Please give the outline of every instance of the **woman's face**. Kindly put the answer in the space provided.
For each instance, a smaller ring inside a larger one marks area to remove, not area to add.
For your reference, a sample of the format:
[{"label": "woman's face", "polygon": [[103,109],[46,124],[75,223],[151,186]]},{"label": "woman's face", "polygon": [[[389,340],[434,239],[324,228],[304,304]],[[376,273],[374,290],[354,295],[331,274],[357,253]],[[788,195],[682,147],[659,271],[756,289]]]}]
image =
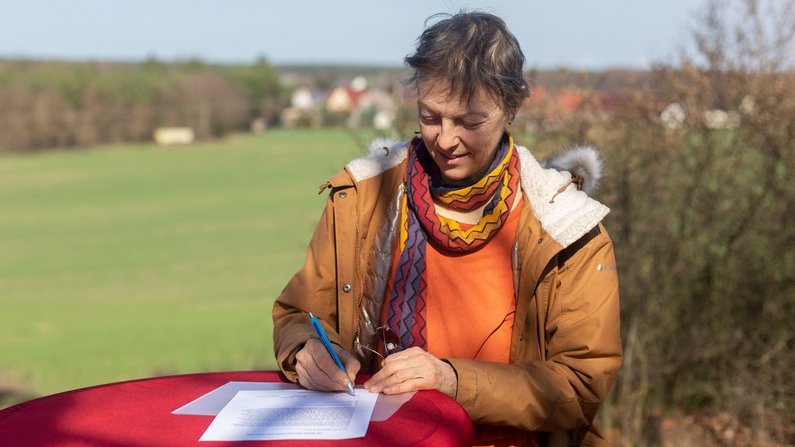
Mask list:
[{"label": "woman's face", "polygon": [[445,182],[451,185],[465,185],[473,183],[484,175],[494,159],[509,119],[496,101],[485,90],[480,89],[469,104],[457,95],[450,95],[447,83],[443,81],[421,80],[418,84],[418,110],[421,135]]}]

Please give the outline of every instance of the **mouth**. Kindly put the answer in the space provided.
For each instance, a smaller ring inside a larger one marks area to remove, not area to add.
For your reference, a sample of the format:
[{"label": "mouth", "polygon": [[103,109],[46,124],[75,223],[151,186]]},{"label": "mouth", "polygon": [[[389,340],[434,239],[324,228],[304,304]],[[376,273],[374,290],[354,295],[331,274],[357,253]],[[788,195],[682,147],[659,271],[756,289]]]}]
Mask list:
[{"label": "mouth", "polygon": [[464,157],[468,154],[465,153],[461,154],[449,154],[441,152],[440,151],[440,155],[444,158],[448,160],[456,160]]}]

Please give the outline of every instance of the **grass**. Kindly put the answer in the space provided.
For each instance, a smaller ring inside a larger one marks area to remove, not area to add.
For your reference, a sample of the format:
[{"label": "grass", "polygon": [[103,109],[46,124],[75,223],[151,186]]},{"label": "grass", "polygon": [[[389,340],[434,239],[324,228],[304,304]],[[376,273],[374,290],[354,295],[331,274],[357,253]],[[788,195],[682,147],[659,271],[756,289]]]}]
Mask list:
[{"label": "grass", "polygon": [[274,298],[302,262],[307,244],[326,199],[316,188],[360,152],[350,137],[340,130],[296,131],[278,130],[260,135],[239,135],[224,140],[188,147],[162,148],[149,145],[129,145],[0,157],[0,380],[35,396],[101,383],[160,374],[218,370],[275,368],[271,339],[271,306]]}]

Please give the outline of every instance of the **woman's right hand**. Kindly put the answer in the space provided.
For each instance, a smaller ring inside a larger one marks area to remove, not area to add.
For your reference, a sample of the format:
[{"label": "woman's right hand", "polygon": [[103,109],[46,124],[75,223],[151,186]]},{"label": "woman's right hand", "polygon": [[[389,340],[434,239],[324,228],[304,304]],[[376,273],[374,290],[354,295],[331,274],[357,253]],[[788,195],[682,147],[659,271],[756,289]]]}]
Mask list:
[{"label": "woman's right hand", "polygon": [[320,340],[316,338],[310,338],[296,355],[296,369],[299,384],[311,390],[326,391],[344,391],[349,379],[352,383],[361,367],[358,360],[339,346],[332,344],[333,348],[346,368],[347,374],[339,368],[328,353]]}]

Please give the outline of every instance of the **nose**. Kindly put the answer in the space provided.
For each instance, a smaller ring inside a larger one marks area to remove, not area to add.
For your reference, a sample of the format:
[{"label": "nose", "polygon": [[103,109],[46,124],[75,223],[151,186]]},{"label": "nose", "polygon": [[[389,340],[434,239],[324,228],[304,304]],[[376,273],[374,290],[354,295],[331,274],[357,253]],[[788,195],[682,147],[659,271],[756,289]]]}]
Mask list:
[{"label": "nose", "polygon": [[443,119],[439,127],[436,144],[439,149],[449,149],[455,147],[458,143],[458,138],[455,126],[451,123]]}]

